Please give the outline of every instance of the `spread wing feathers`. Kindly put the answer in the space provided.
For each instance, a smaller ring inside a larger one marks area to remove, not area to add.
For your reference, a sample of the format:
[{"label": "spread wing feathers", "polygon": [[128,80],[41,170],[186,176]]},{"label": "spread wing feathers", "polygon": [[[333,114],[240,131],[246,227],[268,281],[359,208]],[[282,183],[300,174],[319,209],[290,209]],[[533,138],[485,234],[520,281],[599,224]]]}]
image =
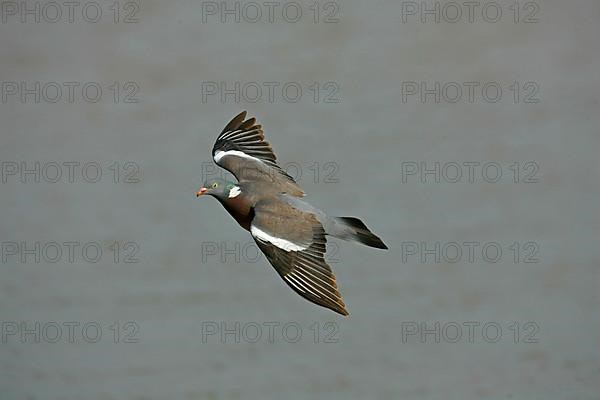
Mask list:
[{"label": "spread wing feathers", "polygon": [[[251,232],[258,246],[281,277],[295,292],[309,301],[332,310],[343,315],[349,315],[337,286],[336,279],[331,269],[324,259],[326,248],[326,239],[325,232],[322,226],[316,219],[308,218],[295,223],[288,221],[293,229],[289,232],[278,232],[279,222],[271,223],[272,218],[268,217],[258,211],[251,225]],[[309,232],[305,231],[308,225],[310,227]],[[309,240],[305,237],[308,232]]]},{"label": "spread wing feathers", "polygon": [[289,175],[277,164],[275,155],[270,144],[264,138],[264,134],[261,125],[256,124],[256,118],[251,118],[244,121],[246,114],[245,110],[232,119],[223,130],[217,139],[212,151],[215,162],[232,173],[241,182],[268,182],[281,192],[300,197],[304,195],[303,191],[296,183],[293,178]]}]

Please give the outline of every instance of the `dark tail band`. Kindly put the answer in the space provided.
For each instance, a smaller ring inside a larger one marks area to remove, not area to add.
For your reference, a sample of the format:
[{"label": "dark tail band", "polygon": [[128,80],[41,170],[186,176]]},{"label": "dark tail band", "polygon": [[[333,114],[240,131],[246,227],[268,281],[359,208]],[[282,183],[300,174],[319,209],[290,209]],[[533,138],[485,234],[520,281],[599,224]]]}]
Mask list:
[{"label": "dark tail band", "polygon": [[365,245],[376,248],[383,249],[389,249],[383,242],[380,238],[370,231],[368,227],[359,219],[354,217],[338,217],[342,222],[353,230],[353,237],[359,242]]}]

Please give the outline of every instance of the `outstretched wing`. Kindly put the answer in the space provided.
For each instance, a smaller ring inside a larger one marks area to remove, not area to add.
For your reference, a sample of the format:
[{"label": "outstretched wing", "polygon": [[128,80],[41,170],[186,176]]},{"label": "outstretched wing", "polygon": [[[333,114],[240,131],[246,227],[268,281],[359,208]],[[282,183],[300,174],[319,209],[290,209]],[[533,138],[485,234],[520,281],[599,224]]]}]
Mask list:
[{"label": "outstretched wing", "polygon": [[284,203],[270,202],[268,203],[258,203],[255,209],[255,216],[252,222],[250,231],[258,246],[281,277],[294,291],[309,301],[332,310],[343,315],[349,315],[337,286],[336,279],[331,269],[324,259],[324,254],[326,250],[326,240],[324,228],[314,215],[300,211]]},{"label": "outstretched wing", "polygon": [[245,110],[231,120],[223,130],[217,139],[212,151],[214,160],[217,164],[231,172],[240,182],[267,182],[271,184],[274,190],[299,197],[303,196],[304,192],[288,174],[277,164],[275,155],[270,145],[264,138],[262,126],[257,124],[255,118],[244,120],[246,116]]}]

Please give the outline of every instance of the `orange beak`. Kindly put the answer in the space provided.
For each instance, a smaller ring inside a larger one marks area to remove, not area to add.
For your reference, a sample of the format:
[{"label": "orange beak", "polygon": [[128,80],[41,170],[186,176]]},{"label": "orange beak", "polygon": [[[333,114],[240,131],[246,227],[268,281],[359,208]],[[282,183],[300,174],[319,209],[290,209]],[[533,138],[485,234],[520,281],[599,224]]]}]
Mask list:
[{"label": "orange beak", "polygon": [[196,197],[198,197],[204,195],[207,190],[205,187],[201,187],[199,191],[197,192],[196,193]]}]

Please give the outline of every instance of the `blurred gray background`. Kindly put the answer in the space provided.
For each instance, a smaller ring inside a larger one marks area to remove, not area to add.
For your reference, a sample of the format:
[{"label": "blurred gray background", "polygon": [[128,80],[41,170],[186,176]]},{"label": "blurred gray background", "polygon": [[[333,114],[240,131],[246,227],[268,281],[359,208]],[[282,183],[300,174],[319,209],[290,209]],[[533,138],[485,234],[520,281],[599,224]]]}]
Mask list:
[{"label": "blurred gray background", "polygon": [[[384,1],[279,4],[269,22],[268,7],[262,3],[259,21],[254,4],[238,3],[240,17],[224,14],[222,3],[144,1],[80,3],[69,22],[68,7],[61,5],[62,17],[47,2],[4,3],[0,31],[0,78],[2,85],[0,156],[4,180],[0,183],[2,260],[0,267],[0,317],[3,334],[0,346],[0,399],[351,399],[599,399],[600,385],[598,296],[599,178],[600,3],[595,0],[518,2],[496,2],[483,18],[484,3],[474,9],[473,22],[443,2],[438,4],[440,20],[428,14],[422,23],[420,3]],[[329,258],[351,314],[347,319],[306,302],[288,289],[264,259],[255,260],[251,239],[214,199],[196,199],[194,194],[210,171],[212,142],[228,120],[244,108],[259,119],[282,164],[288,166],[308,193],[307,200],[333,215],[353,215],[362,218],[391,248],[386,252],[336,240]],[[434,175],[403,175],[402,170],[423,163],[427,169],[448,167],[437,183]],[[479,242],[471,262],[465,251],[457,261],[449,243]],[[440,83],[440,98],[402,93],[423,81],[430,90]],[[82,165],[97,163],[103,174],[95,184],[82,178]],[[495,183],[482,178],[482,165],[496,162],[503,176]],[[482,256],[481,248],[491,242],[503,251],[497,263]],[[411,255],[412,243],[434,250],[436,242],[449,253]],[[478,162],[472,182],[468,181],[466,162]],[[464,81],[479,83],[470,102]],[[240,90],[221,99],[221,83],[235,92],[236,81]],[[462,178],[453,184],[455,170],[452,163],[462,165]],[[78,162],[71,183],[65,163]],[[70,261],[65,242],[79,242]],[[238,322],[239,344],[233,333],[221,337],[221,327],[235,331]],[[39,164],[40,178],[22,172]],[[55,163],[62,165],[62,177],[54,183]],[[80,252],[86,242],[92,245],[87,261]],[[64,253],[55,263],[56,251],[49,243],[57,243]],[[480,90],[487,83],[495,84],[485,98]],[[97,262],[90,261],[97,246],[103,251]],[[501,98],[492,103],[496,85],[502,88]],[[439,334],[421,337],[421,326]],[[75,84],[71,102],[65,81]],[[454,103],[456,85],[466,89]],[[269,323],[275,324],[273,341],[268,339]],[[473,341],[465,323],[475,323]],[[253,343],[258,325],[263,335]],[[463,335],[453,341],[458,324]],[[57,85],[64,91],[55,103]],[[499,7],[502,18],[491,23]],[[97,86],[103,94],[93,103]],[[292,343],[298,326],[302,337]],[[266,84],[275,87],[271,100]]]}]

